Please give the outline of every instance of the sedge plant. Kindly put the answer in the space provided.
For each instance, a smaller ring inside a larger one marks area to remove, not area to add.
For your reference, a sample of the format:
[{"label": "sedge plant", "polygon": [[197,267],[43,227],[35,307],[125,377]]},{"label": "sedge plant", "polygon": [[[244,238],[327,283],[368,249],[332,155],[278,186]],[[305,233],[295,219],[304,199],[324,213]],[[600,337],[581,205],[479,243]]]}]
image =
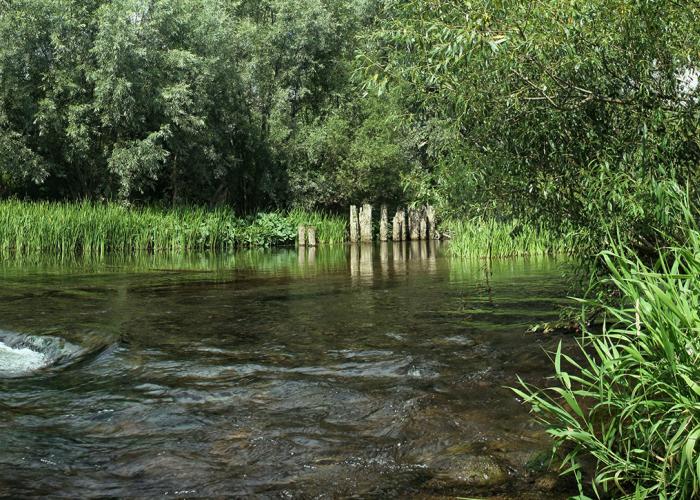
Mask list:
[{"label": "sedge plant", "polygon": [[[608,272],[607,284],[611,293],[606,300],[582,301],[585,311],[603,310],[605,319],[602,333],[584,329],[574,354],[566,354],[560,344],[553,357],[555,373],[550,388],[538,389],[523,382],[514,390],[531,408],[536,418],[545,424],[562,461],[562,472],[574,474],[578,480],[581,498],[588,492],[600,497],[686,499],[700,497],[700,302],[700,233],[686,208],[688,229],[685,239],[674,246],[660,250],[657,262],[651,264],[643,261],[620,243],[600,256]],[[587,489],[582,463],[591,459],[594,465],[590,485]]]}]

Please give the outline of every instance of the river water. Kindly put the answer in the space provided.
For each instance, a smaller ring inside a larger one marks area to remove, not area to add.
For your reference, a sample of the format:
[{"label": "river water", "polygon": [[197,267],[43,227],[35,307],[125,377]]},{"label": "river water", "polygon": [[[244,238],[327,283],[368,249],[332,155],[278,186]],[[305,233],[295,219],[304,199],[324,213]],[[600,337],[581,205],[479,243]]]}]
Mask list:
[{"label": "river water", "polygon": [[557,340],[524,333],[530,323],[554,319],[567,290],[559,262],[547,259],[502,260],[486,269],[483,261],[451,261],[438,243],[405,245],[250,251],[225,256],[147,257],[127,260],[10,262],[0,264],[0,496],[116,496],[406,497],[558,498],[571,494],[570,486],[545,469],[550,441],[507,387],[516,384],[516,373],[531,382],[542,383],[552,370],[545,353]]}]

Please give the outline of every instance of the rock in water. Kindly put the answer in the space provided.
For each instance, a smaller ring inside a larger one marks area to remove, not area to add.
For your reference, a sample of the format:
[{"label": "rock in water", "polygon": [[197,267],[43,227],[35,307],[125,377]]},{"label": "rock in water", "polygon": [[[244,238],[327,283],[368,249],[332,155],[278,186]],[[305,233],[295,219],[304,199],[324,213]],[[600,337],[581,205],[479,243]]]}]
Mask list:
[{"label": "rock in water", "polygon": [[0,343],[0,376],[5,375],[18,375],[36,370],[44,367],[48,364],[48,360],[45,355],[41,353],[26,347],[16,348],[12,348],[1,342]]},{"label": "rock in water", "polygon": [[508,472],[495,460],[489,456],[467,455],[460,457],[448,457],[434,465],[436,474],[435,478],[431,482],[431,486],[436,489],[445,488],[495,487],[509,481]]},{"label": "rock in water", "polygon": [[26,375],[41,369],[67,364],[80,358],[88,352],[62,338],[50,336],[36,336],[19,334],[0,330],[0,377],[10,377]]}]

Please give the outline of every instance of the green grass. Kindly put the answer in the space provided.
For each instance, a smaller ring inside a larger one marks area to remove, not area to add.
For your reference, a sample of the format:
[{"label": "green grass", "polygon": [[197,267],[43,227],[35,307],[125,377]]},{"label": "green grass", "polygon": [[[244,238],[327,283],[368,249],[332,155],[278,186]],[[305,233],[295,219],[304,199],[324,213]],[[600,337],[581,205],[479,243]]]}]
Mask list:
[{"label": "green grass", "polygon": [[450,254],[455,257],[463,258],[472,257],[503,257],[526,256],[540,256],[564,253],[570,253],[573,243],[567,238],[558,238],[545,229],[539,229],[516,221],[506,222],[497,222],[493,220],[474,219],[472,220],[453,220],[445,222],[442,229],[450,234],[451,239],[449,249]]},{"label": "green grass", "polygon": [[655,265],[645,263],[628,249],[619,245],[600,256],[609,273],[607,284],[613,292],[607,300],[583,301],[585,311],[601,310],[605,312],[606,322],[602,334],[585,330],[574,355],[567,356],[560,345],[553,357],[555,374],[551,387],[539,390],[524,383],[515,392],[531,405],[534,415],[546,425],[562,458],[563,470],[575,474],[581,486],[583,481],[580,465],[581,456],[593,457],[596,467],[591,489],[599,496],[682,499],[700,496],[700,342],[700,234],[689,215],[686,241],[662,251]]},{"label": "green grass", "polygon": [[151,207],[139,208],[126,208],[116,204],[29,202],[6,200],[0,202],[0,255],[56,254],[98,255],[141,252],[164,253],[212,251],[224,251],[239,247],[264,247],[294,243],[298,223],[318,225],[318,243],[332,243],[344,240],[345,224],[344,218],[327,214],[295,211],[288,214],[273,212],[245,218],[236,217],[231,210],[221,208],[210,210],[199,207],[184,207],[166,210]]}]

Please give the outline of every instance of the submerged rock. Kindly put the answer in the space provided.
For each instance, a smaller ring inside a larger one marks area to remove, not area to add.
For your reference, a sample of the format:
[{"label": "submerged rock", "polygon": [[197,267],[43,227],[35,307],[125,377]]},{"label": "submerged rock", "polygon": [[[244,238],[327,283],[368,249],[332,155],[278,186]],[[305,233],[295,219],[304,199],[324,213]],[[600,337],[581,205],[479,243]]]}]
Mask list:
[{"label": "submerged rock", "polygon": [[12,377],[25,375],[60,363],[79,354],[80,348],[58,337],[44,336],[30,336],[10,332],[0,331],[0,376]]},{"label": "submerged rock", "polygon": [[429,483],[432,488],[458,488],[491,487],[500,485],[508,481],[509,477],[508,470],[492,457],[485,455],[464,455],[460,456],[448,456],[430,466],[435,473],[434,479]]},{"label": "submerged rock", "polygon": [[14,348],[0,342],[0,375],[19,375],[45,367],[49,361],[45,355],[27,347],[22,347]]}]

